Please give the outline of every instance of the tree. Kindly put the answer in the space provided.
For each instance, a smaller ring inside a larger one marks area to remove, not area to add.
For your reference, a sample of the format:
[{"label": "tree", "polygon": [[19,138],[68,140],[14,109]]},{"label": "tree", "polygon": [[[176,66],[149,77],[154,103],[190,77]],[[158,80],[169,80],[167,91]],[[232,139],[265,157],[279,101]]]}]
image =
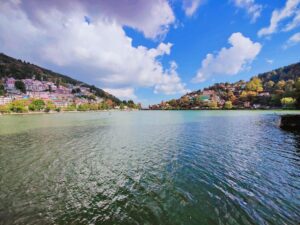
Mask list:
[{"label": "tree", "polygon": [[15,87],[21,91],[22,93],[26,93],[26,87],[24,83],[25,82],[20,81],[16,81],[15,83]]},{"label": "tree", "polygon": [[284,108],[294,108],[296,101],[297,100],[291,97],[285,97],[287,98],[282,98],[281,100],[281,104],[282,104]]},{"label": "tree", "polygon": [[280,90],[283,90],[286,84],[287,83],[283,80],[279,81],[278,82],[276,85],[276,88]]},{"label": "tree", "polygon": [[8,105],[0,105],[0,113],[9,113],[10,111],[10,109]]},{"label": "tree", "polygon": [[226,109],[232,109],[233,106],[231,101],[226,101],[224,107]]},{"label": "tree", "polygon": [[36,100],[33,100],[29,106],[29,110],[34,111],[40,111],[45,108],[45,102],[43,100],[39,99],[34,99]]},{"label": "tree", "polygon": [[265,87],[268,89],[266,90],[270,90],[274,87],[275,83],[274,82],[270,80],[271,81],[268,81],[265,85]]},{"label": "tree", "polygon": [[24,100],[17,100],[13,101],[12,103],[10,103],[9,107],[12,112],[21,113],[28,112],[28,101]]},{"label": "tree", "polygon": [[[112,100],[111,99],[107,99],[106,102],[107,105],[109,109],[113,108],[114,104]],[[129,99],[128,104],[131,105],[132,105],[130,102],[129,104],[130,100]],[[133,102],[132,99],[131,101]],[[134,105],[134,103],[132,104]],[[129,107],[130,107],[131,106],[129,106]]]},{"label": "tree", "polygon": [[89,104],[82,104],[78,106],[77,110],[80,111],[87,111],[91,108],[89,108]]},{"label": "tree", "polygon": [[263,90],[262,81],[257,77],[255,77],[251,79],[251,81],[246,84],[246,89],[247,91],[251,91],[262,92]]},{"label": "tree", "polygon": [[47,101],[46,104],[45,111],[48,112],[55,110],[55,104],[51,101]]},{"label": "tree", "polygon": [[215,101],[211,101],[208,103],[208,107],[211,109],[217,109],[218,107],[217,102]]},{"label": "tree", "polygon": [[0,96],[3,96],[5,94],[4,85],[0,84]]}]

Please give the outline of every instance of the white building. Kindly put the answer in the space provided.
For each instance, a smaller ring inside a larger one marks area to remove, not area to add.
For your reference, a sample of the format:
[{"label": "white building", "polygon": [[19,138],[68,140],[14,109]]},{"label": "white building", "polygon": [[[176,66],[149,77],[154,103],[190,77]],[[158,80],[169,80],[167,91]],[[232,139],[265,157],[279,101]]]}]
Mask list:
[{"label": "white building", "polygon": [[8,97],[0,97],[0,105],[4,105],[8,104],[12,102],[12,98]]}]

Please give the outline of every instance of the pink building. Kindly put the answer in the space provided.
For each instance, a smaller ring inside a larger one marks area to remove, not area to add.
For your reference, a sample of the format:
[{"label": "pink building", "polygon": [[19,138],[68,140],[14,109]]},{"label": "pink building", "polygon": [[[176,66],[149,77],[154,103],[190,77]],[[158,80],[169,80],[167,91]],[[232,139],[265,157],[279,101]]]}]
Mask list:
[{"label": "pink building", "polygon": [[11,90],[15,89],[15,79],[13,78],[8,78],[6,81],[6,89]]}]

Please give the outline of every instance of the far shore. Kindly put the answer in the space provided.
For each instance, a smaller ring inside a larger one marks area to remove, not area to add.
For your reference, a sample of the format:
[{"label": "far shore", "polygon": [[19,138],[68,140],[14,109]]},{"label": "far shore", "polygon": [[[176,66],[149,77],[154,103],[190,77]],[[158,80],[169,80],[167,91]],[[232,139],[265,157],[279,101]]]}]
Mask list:
[{"label": "far shore", "polygon": [[53,111],[48,112],[40,111],[35,112],[33,111],[19,113],[15,112],[5,113],[0,113],[0,116],[11,115],[31,115],[48,114],[54,114],[71,113],[83,113],[100,112],[118,112],[122,111],[124,112],[139,111],[137,110],[123,110],[115,109],[112,109],[108,110],[96,110],[78,111],[59,111],[61,112]]},{"label": "far shore", "polygon": [[143,109],[139,110],[135,109],[127,110],[114,109],[106,110],[99,110],[75,111],[59,111],[61,112],[53,111],[48,112],[40,111],[32,111],[19,113],[15,112],[5,113],[0,113],[0,116],[13,115],[31,115],[50,114],[54,114],[73,113],[83,113],[102,112],[124,112],[143,111],[166,111],[164,112],[171,111],[255,111],[260,111],[289,112],[299,112],[300,115],[300,110],[298,109],[285,109],[279,108],[277,109],[204,109],[198,110],[200,109],[194,110],[190,109],[172,110],[155,110]]}]

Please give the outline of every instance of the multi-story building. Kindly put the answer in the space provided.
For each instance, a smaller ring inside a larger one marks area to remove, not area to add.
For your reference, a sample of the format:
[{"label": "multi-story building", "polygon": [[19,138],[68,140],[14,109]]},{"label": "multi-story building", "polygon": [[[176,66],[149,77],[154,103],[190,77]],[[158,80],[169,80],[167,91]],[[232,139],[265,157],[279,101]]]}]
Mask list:
[{"label": "multi-story building", "polygon": [[11,101],[12,103],[12,98],[10,97],[0,97],[0,105],[5,105],[10,103]]}]

